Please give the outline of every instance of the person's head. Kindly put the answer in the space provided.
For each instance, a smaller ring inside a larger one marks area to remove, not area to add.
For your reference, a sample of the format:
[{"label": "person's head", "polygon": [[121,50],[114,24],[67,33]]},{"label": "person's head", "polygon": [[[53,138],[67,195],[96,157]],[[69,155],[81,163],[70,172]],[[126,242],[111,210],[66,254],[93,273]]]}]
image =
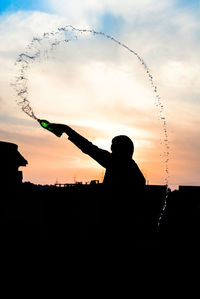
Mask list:
[{"label": "person's head", "polygon": [[125,158],[132,158],[132,157],[134,150],[134,145],[131,139],[128,137],[124,135],[120,135],[118,136],[117,136],[112,139],[111,150],[113,155]]}]

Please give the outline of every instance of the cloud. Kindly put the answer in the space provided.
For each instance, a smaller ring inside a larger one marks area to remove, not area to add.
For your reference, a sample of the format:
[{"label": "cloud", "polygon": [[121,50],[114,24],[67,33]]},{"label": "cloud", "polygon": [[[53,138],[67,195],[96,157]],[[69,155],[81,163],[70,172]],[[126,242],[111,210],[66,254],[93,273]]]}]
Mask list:
[{"label": "cloud", "polygon": [[[197,62],[200,58],[199,31],[200,24],[196,14],[193,10],[179,5],[174,0],[166,1],[148,0],[102,1],[92,0],[56,1],[45,1],[51,13],[31,12],[19,12],[0,17],[0,62],[2,66],[0,71],[1,123],[3,132],[2,136],[14,142],[20,142],[30,152],[36,150],[26,143],[42,144],[46,151],[49,145],[49,157],[55,161],[52,165],[52,170],[60,160],[51,151],[51,143],[45,145],[42,139],[37,139],[39,131],[25,123],[26,115],[21,113],[15,102],[15,96],[9,82],[15,75],[14,61],[19,53],[23,52],[34,36],[38,36],[62,26],[69,24],[82,28],[106,29],[119,39],[140,54],[150,68],[162,99],[167,119],[170,140],[175,151],[172,155],[171,163],[173,180],[179,181],[188,176],[196,180],[200,178],[197,170],[199,166],[198,161],[199,146],[198,142],[191,142],[199,139],[199,87],[200,69]],[[144,159],[145,171],[151,164],[151,160],[159,165],[160,159],[159,138],[163,134],[162,125],[157,119],[159,113],[154,104],[155,98],[144,70],[137,59],[128,51],[105,39],[95,39],[88,40],[79,40],[74,43],[56,49],[53,56],[47,60],[42,58],[40,63],[33,65],[30,70],[29,90],[31,103],[39,116],[43,116],[54,121],[67,122],[101,145],[107,143],[110,138],[120,130],[137,137],[135,142],[139,144],[140,153],[139,157]],[[71,164],[80,169],[77,165],[76,155],[79,153],[72,146],[70,153]],[[150,174],[155,181],[159,181],[160,174],[152,170]],[[178,173],[179,166],[184,169],[184,173],[175,177],[173,174]],[[39,150],[33,162],[39,167]],[[87,169],[90,162],[86,159],[83,166]],[[185,149],[183,140],[189,140]],[[63,175],[64,171],[60,163],[59,168]],[[192,168],[188,170],[189,160],[192,164]],[[180,124],[184,129],[180,131]],[[87,126],[92,129],[83,129]],[[8,123],[13,124],[8,128]],[[23,134],[19,134],[20,129]]]},{"label": "cloud", "polygon": [[72,20],[80,20],[80,22],[94,25],[94,23],[97,23],[99,18],[105,13],[111,12],[114,15],[120,15],[128,21],[132,20],[133,22],[134,17],[140,15],[143,21],[147,14],[148,16],[153,12],[157,13],[166,9],[174,1],[160,2],[153,0],[135,0],[137,1],[126,0],[122,2],[121,1],[109,0],[111,1],[104,0],[100,1],[96,0],[86,0],[82,1],[80,0],[68,1],[64,0],[58,1],[54,0],[50,0],[49,5],[53,11],[59,13],[59,15],[67,15],[71,16]]}]

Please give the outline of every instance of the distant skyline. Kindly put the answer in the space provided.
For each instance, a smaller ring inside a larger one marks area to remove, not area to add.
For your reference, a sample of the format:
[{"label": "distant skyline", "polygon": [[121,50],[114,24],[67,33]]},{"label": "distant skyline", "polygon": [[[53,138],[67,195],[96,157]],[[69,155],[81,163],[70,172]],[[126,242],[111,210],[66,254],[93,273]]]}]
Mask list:
[{"label": "distant skyline", "polygon": [[[167,122],[170,150],[169,170],[171,186],[200,184],[200,160],[199,156],[200,148],[200,66],[199,19],[200,1],[170,0],[166,1],[146,0],[109,0],[76,0],[8,1],[0,1],[0,140],[19,144],[19,150],[29,163],[23,170],[24,180],[43,184],[54,184],[57,180],[61,183],[77,181],[85,182],[95,179],[102,179],[104,169],[81,152],[64,137],[57,138],[41,128],[37,123],[22,112],[16,103],[16,96],[10,83],[16,77],[16,68],[14,64],[19,54],[24,51],[34,36],[40,36],[45,32],[55,31],[59,27],[70,24],[80,29],[94,29],[112,35],[138,53],[146,62],[152,73],[162,99]],[[113,137],[119,134],[127,134],[135,143],[135,153],[133,157],[139,165],[150,184],[164,184],[165,176],[163,150],[160,139],[163,139],[162,124],[158,118],[158,111],[155,105],[155,98],[147,77],[142,67],[134,56],[106,39],[93,38],[84,41],[79,39],[67,45],[60,46],[47,58],[42,56],[40,61],[33,64],[29,72],[29,99],[36,115],[49,121],[66,123],[97,145],[108,150]]]}]

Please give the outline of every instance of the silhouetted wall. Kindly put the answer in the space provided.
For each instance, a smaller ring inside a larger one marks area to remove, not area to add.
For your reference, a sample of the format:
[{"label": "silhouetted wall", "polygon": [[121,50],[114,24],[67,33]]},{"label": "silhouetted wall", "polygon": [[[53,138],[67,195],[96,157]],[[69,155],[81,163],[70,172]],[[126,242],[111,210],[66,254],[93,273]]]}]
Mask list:
[{"label": "silhouetted wall", "polygon": [[8,199],[4,200],[0,200],[0,214],[1,229],[6,237],[10,239],[18,239],[20,235],[22,239],[39,239],[58,240],[69,244],[73,240],[119,240],[121,239],[130,241],[148,248],[150,247],[169,246],[173,247],[184,243],[184,247],[198,242],[200,230],[200,188],[182,187],[177,190],[170,193],[167,199],[167,205],[159,231],[157,229],[158,220],[165,198],[166,186],[146,186],[144,192],[137,197],[129,197],[130,203],[127,202],[125,197],[121,199],[121,203],[110,200],[106,195],[102,184],[90,185],[80,185],[68,187],[43,186],[39,186],[29,183],[23,183],[19,189],[12,188],[13,196],[10,192]]},{"label": "silhouetted wall", "polygon": [[26,166],[28,162],[26,160],[23,156],[19,153],[17,145],[12,143],[0,141],[0,155],[1,175],[0,184],[1,188],[12,188],[22,183],[22,179],[23,177],[22,172],[17,169],[21,166]]}]

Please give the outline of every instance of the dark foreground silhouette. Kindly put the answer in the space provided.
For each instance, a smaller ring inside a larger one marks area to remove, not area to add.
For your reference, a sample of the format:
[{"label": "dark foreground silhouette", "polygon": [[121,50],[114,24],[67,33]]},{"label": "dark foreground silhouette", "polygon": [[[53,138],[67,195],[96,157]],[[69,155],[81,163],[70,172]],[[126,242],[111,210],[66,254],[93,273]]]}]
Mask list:
[{"label": "dark foreground silhouette", "polygon": [[[105,168],[105,174],[103,182],[103,187],[101,191],[101,196],[106,204],[106,208],[100,205],[98,210],[100,215],[104,215],[104,225],[101,229],[105,238],[115,238],[128,239],[133,231],[136,235],[141,229],[141,224],[139,227],[136,220],[141,213],[139,198],[143,197],[144,187],[146,181],[138,166],[132,158],[134,151],[134,146],[132,141],[129,137],[122,135],[117,136],[112,139],[111,152],[99,148],[68,126],[61,124],[55,124],[43,121],[39,122],[43,124],[47,124],[46,130],[47,129],[59,137],[64,133],[68,134],[68,139],[72,142],[84,153],[88,155]],[[92,199],[97,201],[98,197],[97,195]]]},{"label": "dark foreground silhouette", "polygon": [[[99,240],[108,242],[119,240],[134,242],[144,241],[150,244],[157,238],[157,222],[159,213],[161,208],[165,190],[165,186],[147,186],[143,193],[144,198],[140,198],[140,207],[135,201],[135,210],[131,212],[123,207],[119,208],[119,204],[113,201],[109,201],[104,195],[106,191],[103,184],[77,185],[69,187],[39,186],[28,183],[24,183],[16,189],[10,189],[1,195],[0,207],[1,213],[1,238],[13,239],[40,239],[55,240],[68,243],[71,240]],[[137,213],[135,212],[137,207]]]},{"label": "dark foreground silhouette", "polygon": [[[167,202],[167,207],[158,231],[158,219],[166,196],[166,186],[133,185],[134,192],[131,196],[128,190],[133,186],[126,186],[126,181],[113,187],[106,183],[85,185],[77,184],[64,187],[48,186],[39,186],[29,183],[22,183],[22,172],[17,170],[19,166],[25,166],[27,162],[18,151],[16,145],[4,142],[0,142],[2,174],[2,178],[0,182],[0,235],[2,241],[51,240],[68,244],[72,241],[78,240],[99,241],[109,243],[114,241],[120,241],[121,246],[130,242],[137,248],[153,248],[183,246],[197,246],[199,242],[200,222],[200,187],[188,187],[180,186],[178,190],[170,193]],[[139,178],[143,177],[139,171]]]},{"label": "dark foreground silhouette", "polygon": [[[1,194],[0,207],[1,240],[11,241],[42,240],[49,240],[64,243],[69,245],[73,241],[97,241],[108,244],[113,242],[120,241],[121,247],[130,242],[135,248],[160,248],[167,247],[172,249],[176,247],[186,248],[199,246],[200,218],[200,188],[181,187],[177,190],[170,193],[167,203],[167,207],[159,232],[157,229],[157,224],[159,215],[165,195],[165,186],[145,186],[143,194],[137,207],[137,216],[135,210],[131,213],[124,209],[118,210],[116,217],[112,217],[115,210],[114,203],[111,209],[108,201],[101,195],[105,193],[103,184],[89,185],[78,185],[70,187],[38,186],[28,183],[24,183],[18,189],[8,190]],[[126,215],[127,221],[121,226],[119,225]],[[134,223],[137,230],[133,226],[130,230],[129,223]]]}]

